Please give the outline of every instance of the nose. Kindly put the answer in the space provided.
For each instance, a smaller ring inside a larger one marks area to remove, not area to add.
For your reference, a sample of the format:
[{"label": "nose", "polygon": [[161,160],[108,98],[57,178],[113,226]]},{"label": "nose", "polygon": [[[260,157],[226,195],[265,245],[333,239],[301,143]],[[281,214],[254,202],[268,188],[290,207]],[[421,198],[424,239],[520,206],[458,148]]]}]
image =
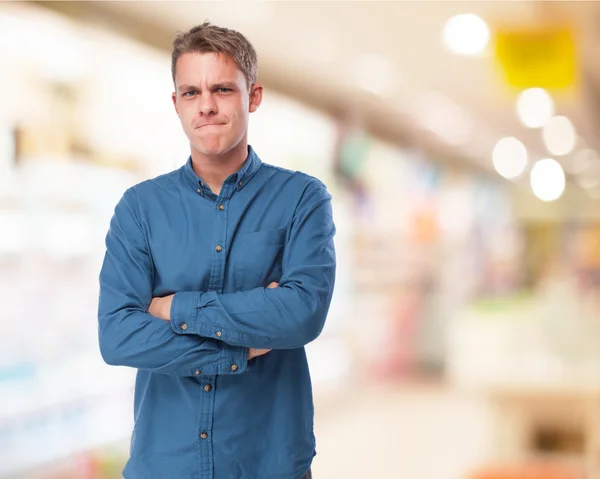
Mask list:
[{"label": "nose", "polygon": [[199,104],[199,113],[203,116],[209,116],[213,114],[217,113],[217,106],[213,96],[211,92],[206,92],[202,94]]}]

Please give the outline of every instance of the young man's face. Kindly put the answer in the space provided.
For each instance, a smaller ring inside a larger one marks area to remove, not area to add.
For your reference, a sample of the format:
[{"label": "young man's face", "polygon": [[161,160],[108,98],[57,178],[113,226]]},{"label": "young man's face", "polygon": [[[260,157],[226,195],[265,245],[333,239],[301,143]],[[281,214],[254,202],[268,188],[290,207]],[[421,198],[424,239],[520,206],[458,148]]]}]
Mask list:
[{"label": "young man's face", "polygon": [[174,105],[192,149],[205,156],[216,157],[226,154],[246,138],[249,114],[257,109],[262,99],[262,88],[259,84],[252,85],[249,92],[246,78],[231,57],[222,54],[210,53],[185,53],[178,59],[176,67],[175,84],[176,90],[173,94]]}]

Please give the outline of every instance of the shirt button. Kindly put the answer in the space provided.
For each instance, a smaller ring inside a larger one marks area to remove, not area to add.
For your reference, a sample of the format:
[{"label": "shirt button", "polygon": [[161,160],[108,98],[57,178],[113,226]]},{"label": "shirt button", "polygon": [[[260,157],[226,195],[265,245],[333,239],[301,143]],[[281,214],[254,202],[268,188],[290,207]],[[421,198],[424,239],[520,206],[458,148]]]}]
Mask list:
[{"label": "shirt button", "polygon": [[207,439],[208,437],[208,433],[206,432],[202,432],[200,435],[201,438],[203,439]]},{"label": "shirt button", "polygon": [[234,365],[231,366],[231,370],[232,372],[236,372],[238,370],[238,366],[234,364]]},{"label": "shirt button", "polygon": [[201,374],[201,370],[196,370],[195,373],[195,375],[200,375]]},{"label": "shirt button", "polygon": [[222,336],[222,332],[220,331],[218,331],[215,333],[217,337],[221,337]]},{"label": "shirt button", "polygon": [[188,327],[186,323],[182,323],[180,326],[181,329],[185,331],[185,329],[186,331]]},{"label": "shirt button", "polygon": [[238,185],[239,187],[243,186],[243,182],[241,181],[239,181]]},{"label": "shirt button", "polygon": [[215,252],[220,252],[222,251],[222,247],[219,245],[217,245],[215,249],[217,251]]},{"label": "shirt button", "polygon": [[210,392],[212,390],[212,386],[209,384],[208,384],[204,386],[204,390],[207,392]]},{"label": "shirt button", "polygon": [[197,191],[197,193],[201,193],[202,192],[200,188],[198,188]]},{"label": "shirt button", "polygon": [[219,204],[221,205],[218,205],[218,209],[221,211],[223,211],[225,208],[223,204]]}]

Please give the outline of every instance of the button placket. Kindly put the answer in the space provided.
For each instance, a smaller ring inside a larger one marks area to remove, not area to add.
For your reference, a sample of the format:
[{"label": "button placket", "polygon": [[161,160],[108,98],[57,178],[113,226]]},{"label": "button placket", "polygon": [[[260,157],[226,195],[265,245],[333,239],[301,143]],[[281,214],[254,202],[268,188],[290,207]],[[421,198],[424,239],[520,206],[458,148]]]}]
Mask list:
[{"label": "button placket", "polygon": [[[230,235],[228,231],[228,202],[233,184],[224,184],[220,194],[216,196],[208,195],[209,200],[214,201],[212,208],[214,222],[213,229],[212,243],[208,248],[212,248],[211,258],[210,273],[207,290],[219,293],[223,291],[223,285],[225,277],[225,263]],[[201,388],[200,413],[197,432],[199,452],[202,463],[203,473],[202,477],[212,477],[214,469],[213,459],[214,461],[212,438],[213,417],[217,392],[214,377],[205,374],[202,378],[198,375],[197,380]],[[231,363],[219,367],[219,369],[231,367]],[[216,328],[212,331],[216,333]]]},{"label": "button placket", "polygon": [[232,185],[226,182],[222,186],[219,196],[215,198],[214,213],[214,233],[213,240],[214,242],[213,251],[218,254],[214,255],[211,267],[211,275],[209,283],[209,291],[222,292],[225,273],[225,258],[227,245],[228,231],[228,213],[227,202],[230,196]]}]

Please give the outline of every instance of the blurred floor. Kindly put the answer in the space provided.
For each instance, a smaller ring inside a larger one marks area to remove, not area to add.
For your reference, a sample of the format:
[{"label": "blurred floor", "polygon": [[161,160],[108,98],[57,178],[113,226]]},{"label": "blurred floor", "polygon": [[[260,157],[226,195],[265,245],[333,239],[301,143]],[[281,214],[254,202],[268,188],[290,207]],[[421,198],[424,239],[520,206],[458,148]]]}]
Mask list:
[{"label": "blurred floor", "polygon": [[387,387],[363,385],[358,385],[345,400],[334,405],[320,407],[317,402],[316,432],[318,453],[313,465],[314,479],[466,479],[471,472],[488,459],[491,448],[491,414],[484,400],[467,394],[438,387],[420,386]]}]

